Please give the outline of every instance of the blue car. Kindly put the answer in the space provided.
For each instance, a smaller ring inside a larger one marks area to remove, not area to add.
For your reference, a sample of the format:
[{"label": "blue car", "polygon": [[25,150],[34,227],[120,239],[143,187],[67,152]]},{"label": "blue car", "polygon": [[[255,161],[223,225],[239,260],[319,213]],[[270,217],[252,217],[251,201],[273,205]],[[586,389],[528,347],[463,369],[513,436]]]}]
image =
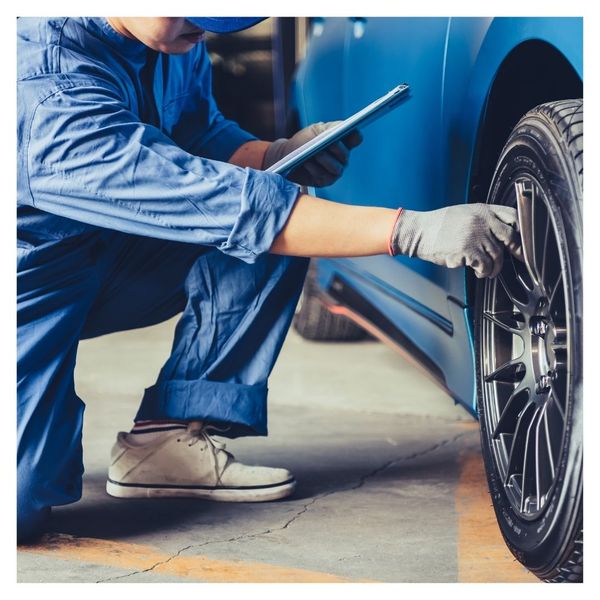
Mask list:
[{"label": "blue car", "polygon": [[480,420],[483,453],[491,496],[502,533],[514,557],[544,581],[583,581],[582,430],[582,323],[583,23],[581,18],[312,18],[306,54],[294,79],[291,108],[298,126],[347,117],[404,81],[411,85],[411,100],[363,130],[364,141],[355,151],[344,175],[335,185],[314,191],[318,196],[347,203],[429,210],[456,203],[487,202],[517,207],[525,262],[506,256],[500,276],[479,281],[469,269],[445,269],[415,258],[382,256],[353,259],[320,259],[312,264],[295,320],[296,329],[308,339],[355,339],[367,332],[406,351],[448,394]]}]

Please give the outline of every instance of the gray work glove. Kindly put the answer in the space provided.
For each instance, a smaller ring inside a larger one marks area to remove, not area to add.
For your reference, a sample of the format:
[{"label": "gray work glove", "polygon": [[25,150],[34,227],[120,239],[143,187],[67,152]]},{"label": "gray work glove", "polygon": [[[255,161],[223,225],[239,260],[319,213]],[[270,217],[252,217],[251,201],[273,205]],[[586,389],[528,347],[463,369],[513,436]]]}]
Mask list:
[{"label": "gray work glove", "polygon": [[[289,180],[302,185],[316,187],[324,187],[332,184],[341,176],[349,158],[349,150],[360,144],[362,140],[361,134],[357,131],[353,131],[340,141],[333,144],[307,161],[288,175]],[[264,156],[263,169],[266,169],[277,162],[290,153],[311,140],[324,131],[340,123],[339,121],[325,123],[321,122],[309,126],[299,131],[289,139],[283,138],[276,140],[270,144]]]},{"label": "gray work glove", "polygon": [[451,268],[466,266],[473,268],[478,278],[497,276],[502,269],[505,246],[516,257],[523,260],[516,208],[478,203],[457,205],[426,212],[403,210],[399,215],[390,239],[390,250],[392,254],[405,254]]}]

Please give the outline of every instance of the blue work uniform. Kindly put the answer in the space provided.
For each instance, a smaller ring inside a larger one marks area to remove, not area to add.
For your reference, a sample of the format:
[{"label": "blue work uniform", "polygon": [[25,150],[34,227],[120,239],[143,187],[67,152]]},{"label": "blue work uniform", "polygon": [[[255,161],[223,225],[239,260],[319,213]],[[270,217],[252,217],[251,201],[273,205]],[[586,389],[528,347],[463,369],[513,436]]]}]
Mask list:
[{"label": "blue work uniform", "polygon": [[184,55],[164,55],[118,33],[103,18],[19,18],[18,23],[18,390],[18,533],[21,540],[36,530],[51,506],[72,503],[81,497],[82,456],[81,435],[84,404],[75,391],[73,375],[79,339],[155,324],[183,311],[175,332],[172,351],[153,386],[145,390],[136,419],[192,419],[230,424],[229,436],[266,434],[267,379],[290,324],[306,270],[306,260],[267,254],[270,247],[287,220],[301,189],[280,176],[225,163],[239,146],[255,138],[220,113],[211,94],[211,64],[203,42]]}]

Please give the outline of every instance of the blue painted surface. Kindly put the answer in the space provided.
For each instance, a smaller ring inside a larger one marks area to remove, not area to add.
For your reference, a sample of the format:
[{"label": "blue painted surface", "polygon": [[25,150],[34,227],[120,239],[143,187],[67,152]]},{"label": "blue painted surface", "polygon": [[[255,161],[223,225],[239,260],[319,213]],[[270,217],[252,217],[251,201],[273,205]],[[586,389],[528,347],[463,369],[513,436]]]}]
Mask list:
[{"label": "blue painted surface", "polygon": [[[345,118],[399,83],[410,82],[412,100],[364,130],[364,143],[354,151],[346,174],[335,185],[317,191],[319,196],[347,203],[427,210],[468,201],[470,177],[479,127],[494,78],[507,55],[519,45],[530,40],[541,40],[557,48],[582,78],[582,18],[370,18],[318,18],[311,36],[306,57],[297,71],[293,97],[302,125],[315,121]],[[459,306],[467,304],[464,269],[447,270],[415,258],[379,256],[356,259],[319,260],[319,280],[324,289],[335,274],[344,278],[382,312],[442,369],[451,393],[470,410],[475,413],[474,356],[470,315]]]}]

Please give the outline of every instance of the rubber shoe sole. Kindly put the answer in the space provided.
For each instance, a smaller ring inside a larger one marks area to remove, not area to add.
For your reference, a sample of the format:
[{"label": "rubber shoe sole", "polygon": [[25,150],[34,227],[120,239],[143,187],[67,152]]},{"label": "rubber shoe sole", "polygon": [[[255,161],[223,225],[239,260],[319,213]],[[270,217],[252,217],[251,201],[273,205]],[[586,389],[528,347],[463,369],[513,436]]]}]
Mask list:
[{"label": "rubber shoe sole", "polygon": [[262,502],[280,499],[292,494],[296,486],[296,481],[291,479],[282,483],[264,486],[228,488],[224,487],[214,488],[203,486],[184,486],[153,484],[139,484],[121,483],[108,479],[106,485],[106,490],[109,495],[118,498],[198,498],[215,501],[226,502]]}]

